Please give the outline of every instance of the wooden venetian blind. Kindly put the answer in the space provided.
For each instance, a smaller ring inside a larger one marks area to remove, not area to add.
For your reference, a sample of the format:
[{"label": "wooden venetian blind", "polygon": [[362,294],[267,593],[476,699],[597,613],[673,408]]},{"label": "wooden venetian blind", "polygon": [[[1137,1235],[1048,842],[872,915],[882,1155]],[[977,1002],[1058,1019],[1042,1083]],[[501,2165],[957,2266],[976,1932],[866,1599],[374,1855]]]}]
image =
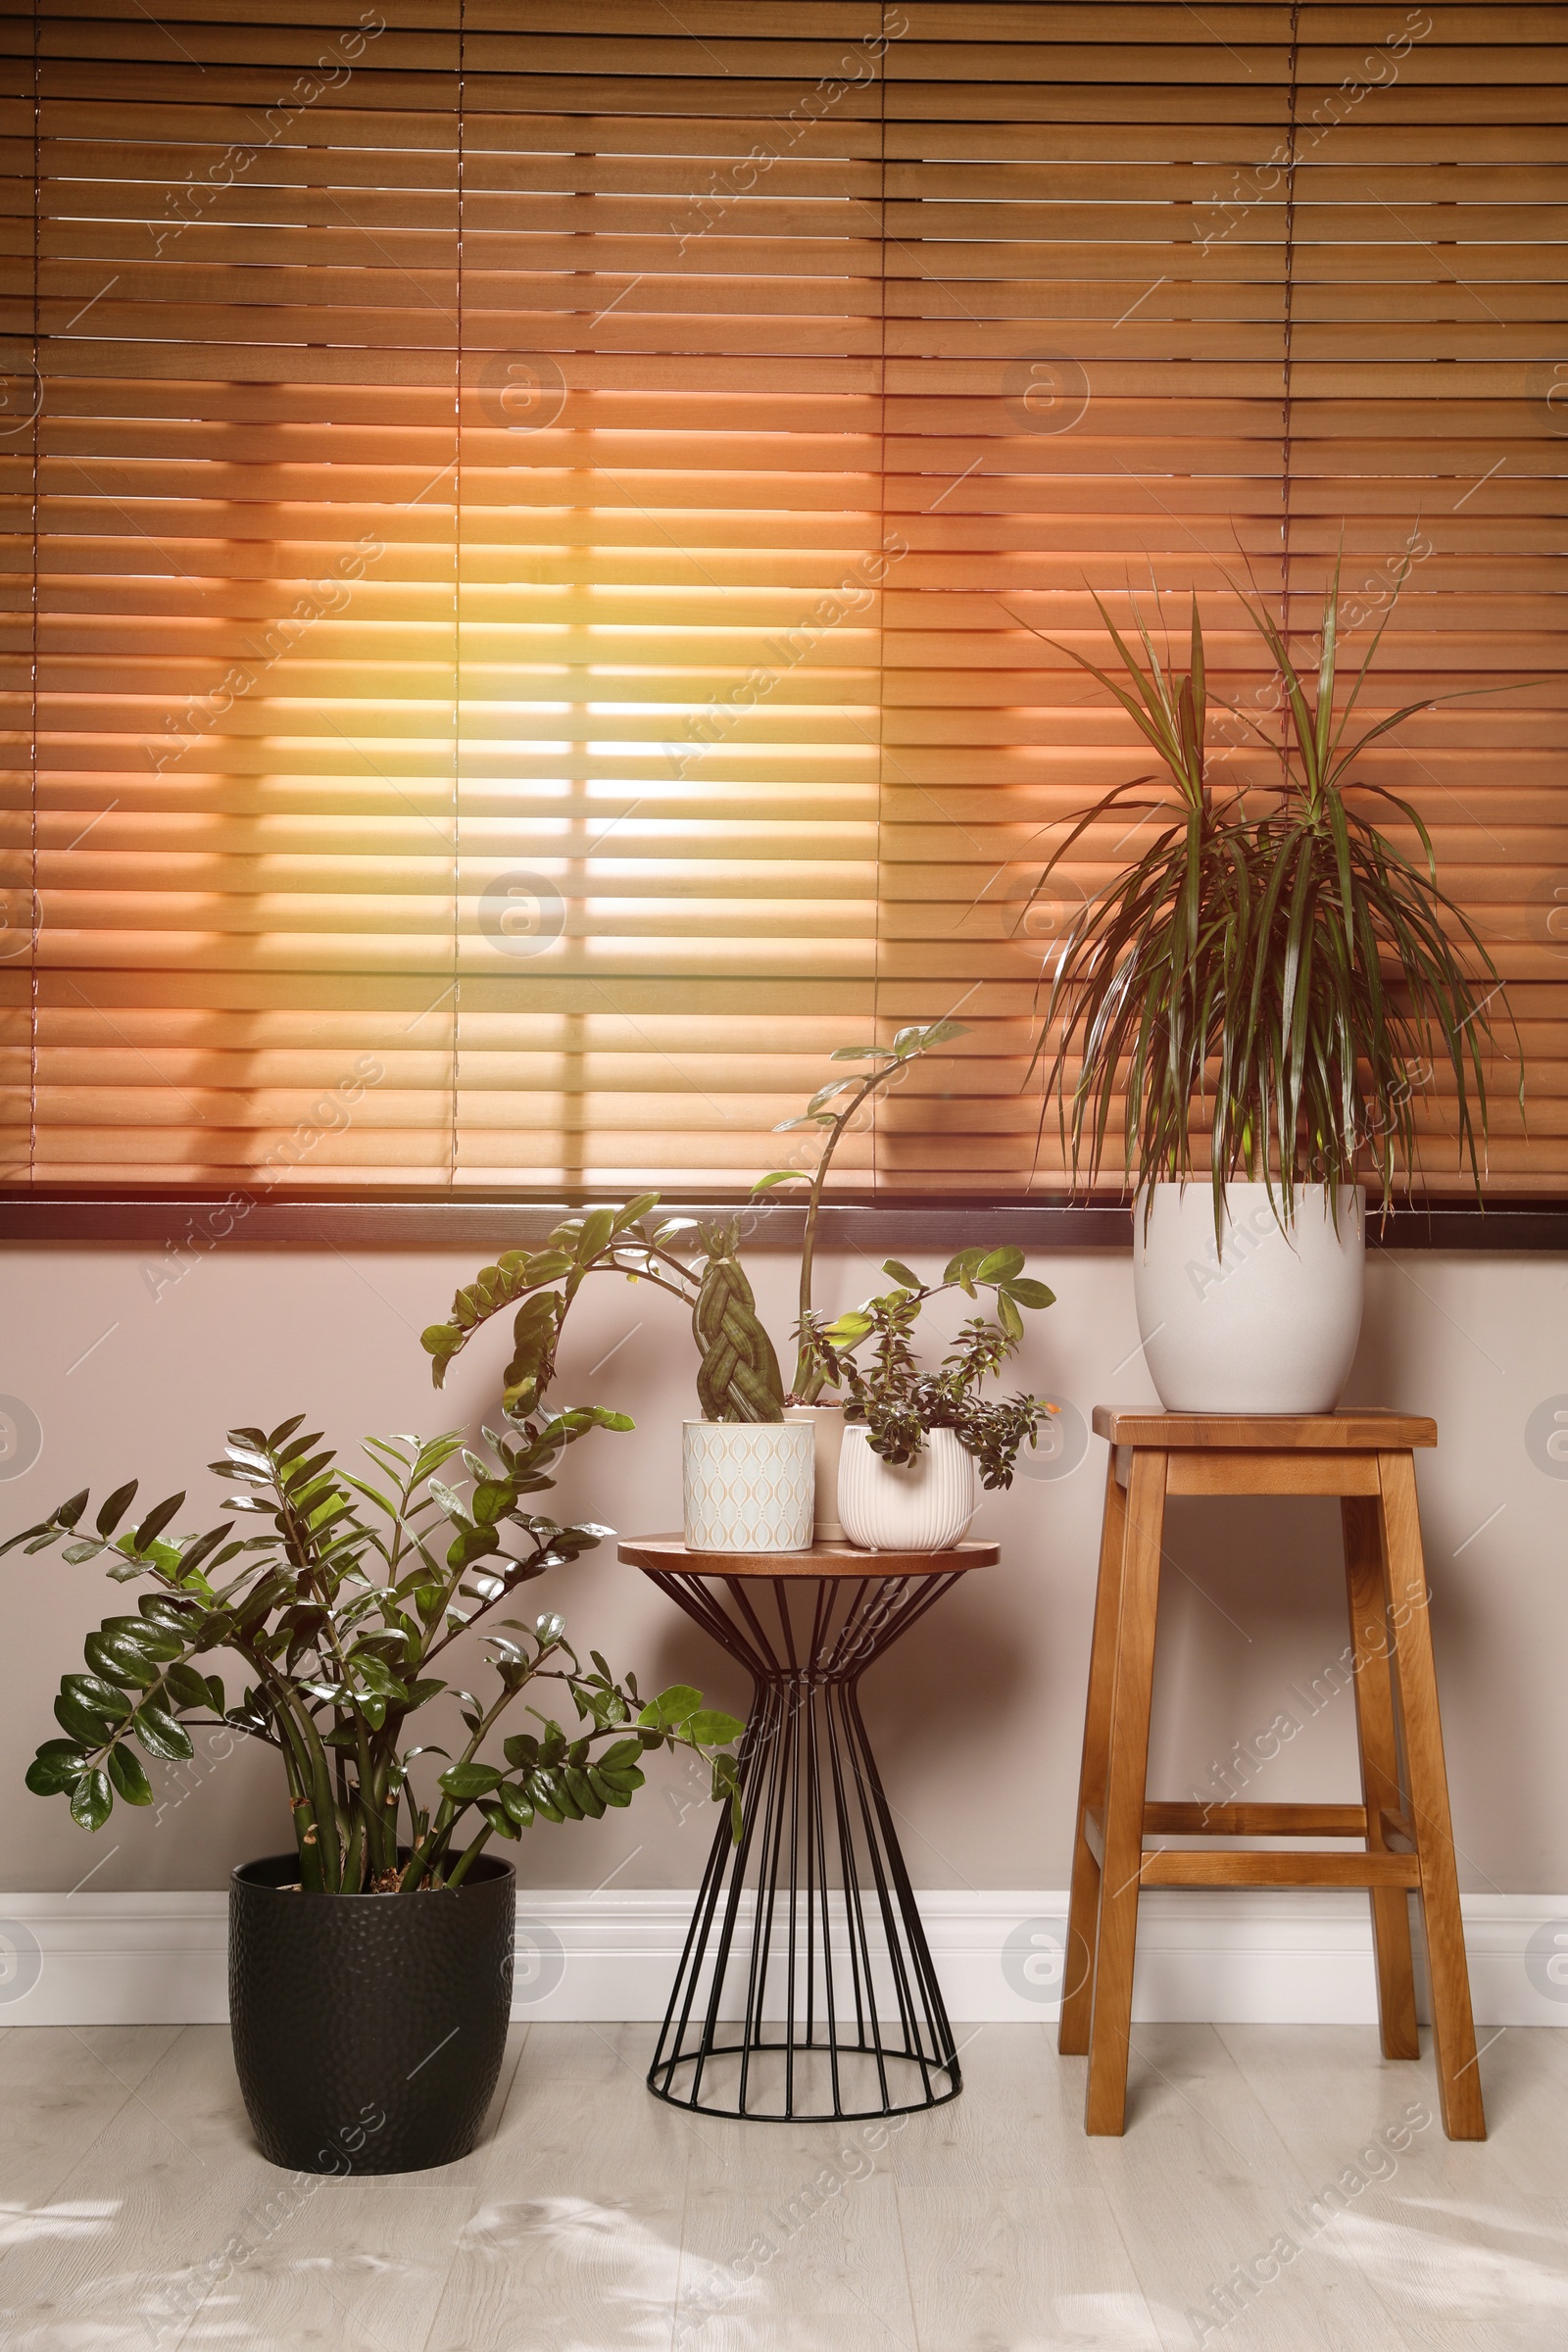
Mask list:
[{"label": "wooden venetian blind", "polygon": [[[1257,672],[1225,581],[1246,572],[1307,630],[1343,541],[1347,626],[1373,627],[1396,569],[1407,573],[1378,690],[1391,709],[1428,680],[1551,679],[1416,722],[1379,761],[1431,820],[1447,880],[1477,912],[1511,982],[1533,1065],[1530,1142],[1499,1118],[1496,1184],[1540,1192],[1568,1177],[1554,1075],[1568,1033],[1568,857],[1551,762],[1560,726],[1559,497],[1568,397],[1560,270],[1563,53],[1555,9],[926,5],[861,0],[50,0],[2,22],[10,285],[0,440],[13,519],[1,985],[7,1181],[737,1186],[779,1156],[768,1131],[823,1075],[831,1047],[951,1011],[973,1027],[952,1057],[921,1067],[842,1160],[849,1184],[981,1193],[1060,1181],[1024,1082],[1035,999],[1060,929],[1116,846],[1092,839],[1050,898],[1029,899],[1064,815],[1138,760],[1131,732],[1048,638],[1094,650],[1093,591],[1155,614],[1202,591],[1233,686]],[[1433,1097],[1433,1184],[1451,1181]]]}]

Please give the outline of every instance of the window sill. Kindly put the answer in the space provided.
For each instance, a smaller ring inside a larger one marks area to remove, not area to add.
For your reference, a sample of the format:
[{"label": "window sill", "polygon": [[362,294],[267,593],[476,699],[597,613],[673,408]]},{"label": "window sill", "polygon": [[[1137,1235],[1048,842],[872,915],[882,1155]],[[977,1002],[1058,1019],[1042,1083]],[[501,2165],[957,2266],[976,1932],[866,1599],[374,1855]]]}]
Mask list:
[{"label": "window sill", "polygon": [[[200,1249],[227,1246],[283,1249],[450,1249],[479,1255],[540,1242],[564,1215],[624,1195],[554,1196],[475,1189],[351,1193],[341,1188],[276,1189],[264,1196],[236,1188],[41,1188],[0,1194],[0,1245],[56,1244]],[[1010,1241],[1034,1253],[1086,1250],[1127,1250],[1132,1245],[1132,1210],[1124,1201],[838,1196],[821,1211],[818,1248],[894,1252],[954,1250],[979,1242]],[[1399,1207],[1369,1222],[1373,1248],[1568,1253],[1568,1200],[1505,1200],[1483,1209],[1461,1200]],[[773,1199],[752,1204],[732,1195],[671,1192],[661,1200],[661,1213],[712,1219],[743,1215],[749,1248],[790,1250],[799,1245],[804,1211]]]}]

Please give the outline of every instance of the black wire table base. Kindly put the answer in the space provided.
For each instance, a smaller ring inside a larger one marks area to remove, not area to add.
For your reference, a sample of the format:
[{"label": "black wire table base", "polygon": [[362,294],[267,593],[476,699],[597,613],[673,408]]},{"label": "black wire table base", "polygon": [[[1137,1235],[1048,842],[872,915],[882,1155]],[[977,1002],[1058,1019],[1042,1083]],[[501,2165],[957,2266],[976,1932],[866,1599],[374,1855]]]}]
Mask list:
[{"label": "black wire table base", "polygon": [[924,2110],[955,2098],[963,2086],[954,2037],[858,1699],[858,1679],[965,1571],[906,1575],[726,1576],[718,1570],[647,1573],[752,1674],[756,1694],[739,1752],[745,1828],[734,1845],[727,1812],[716,1833],[647,2083],[656,2096],[690,2110],[731,2117],[795,2122],[867,2119]]}]

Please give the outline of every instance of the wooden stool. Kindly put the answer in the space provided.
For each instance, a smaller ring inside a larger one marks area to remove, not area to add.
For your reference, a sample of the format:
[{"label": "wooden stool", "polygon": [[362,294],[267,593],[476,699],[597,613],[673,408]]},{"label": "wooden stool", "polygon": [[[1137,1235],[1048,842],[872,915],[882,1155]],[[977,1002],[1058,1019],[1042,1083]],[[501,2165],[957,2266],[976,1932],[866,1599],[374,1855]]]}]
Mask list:
[{"label": "wooden stool", "polygon": [[[1370,1893],[1383,2054],[1390,2059],[1419,2056],[1406,1889],[1419,1893],[1426,1935],[1443,2127],[1451,2139],[1486,2137],[1429,1623],[1412,1448],[1437,1444],[1434,1421],[1376,1409],[1313,1416],[1163,1413],[1098,1407],[1092,1426],[1110,1443],[1075,1840],[1060,2051],[1090,2056],[1085,2131],[1118,2135],[1124,2129],[1138,1902],[1143,1886],[1365,1886]],[[1363,1799],[1361,1804],[1148,1802],[1146,1794],[1151,1697],[1166,1495],[1326,1494],[1342,1498]],[[1365,1852],[1145,1849],[1146,1833],[1256,1837],[1360,1837]]]}]

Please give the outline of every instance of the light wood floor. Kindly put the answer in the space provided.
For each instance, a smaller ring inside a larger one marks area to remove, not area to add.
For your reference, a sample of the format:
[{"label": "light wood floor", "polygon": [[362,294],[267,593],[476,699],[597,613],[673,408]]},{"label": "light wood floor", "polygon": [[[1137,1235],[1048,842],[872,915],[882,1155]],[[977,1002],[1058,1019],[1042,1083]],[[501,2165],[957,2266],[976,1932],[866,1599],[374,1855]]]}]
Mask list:
[{"label": "light wood floor", "polygon": [[641,2082],[653,2029],[540,2025],[517,2030],[484,2141],[462,2165],[403,2179],[304,2181],[265,2165],[250,2142],[222,2029],[12,2030],[0,2037],[0,2337],[9,2352],[1187,2352],[1196,2343],[1236,2352],[1563,2352],[1568,2328],[1568,2034],[1508,2029],[1482,2058],[1492,2140],[1458,2147],[1442,2138],[1431,2065],[1383,2065],[1371,2029],[1162,2026],[1137,2030],[1129,2135],[1091,2143],[1082,2136],[1083,2062],[1057,2059],[1049,2027],[993,2025],[971,2031],[960,2100],[897,2128],[745,2126],[685,2117],[650,2099]]}]

